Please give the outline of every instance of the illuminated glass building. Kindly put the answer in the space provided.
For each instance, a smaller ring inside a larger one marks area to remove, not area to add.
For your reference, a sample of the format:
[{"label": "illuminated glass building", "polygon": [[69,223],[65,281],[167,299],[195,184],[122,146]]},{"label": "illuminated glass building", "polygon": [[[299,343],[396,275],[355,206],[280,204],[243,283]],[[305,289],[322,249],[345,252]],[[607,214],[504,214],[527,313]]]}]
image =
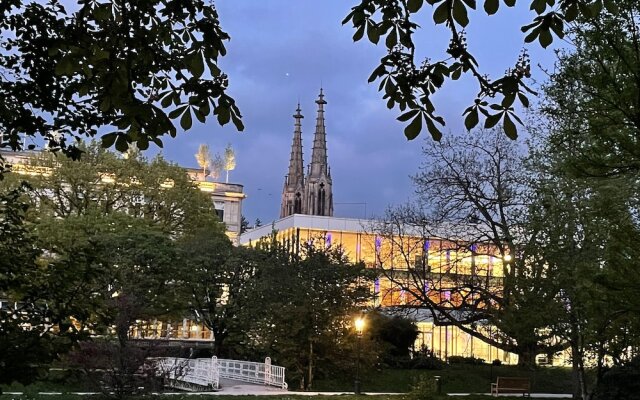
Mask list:
[{"label": "illuminated glass building", "polygon": [[[372,287],[375,297],[373,306],[379,306],[391,312],[405,312],[416,321],[420,333],[415,346],[416,350],[425,347],[441,358],[446,359],[452,356],[477,357],[488,361],[499,360],[504,363],[512,364],[517,363],[517,356],[494,347],[454,326],[439,326],[435,324],[432,312],[422,307],[418,300],[398,283],[406,279],[406,288],[414,288],[417,283],[409,281],[412,276],[424,276],[419,284],[424,286],[424,293],[438,301],[454,303],[460,301],[458,292],[446,290],[446,286],[455,280],[466,279],[482,279],[485,284],[500,290],[503,267],[503,259],[492,255],[489,248],[472,250],[453,241],[428,237],[412,232],[393,236],[385,234],[376,221],[308,215],[294,214],[278,220],[272,224],[256,228],[241,235],[240,245],[252,245],[275,232],[276,240],[296,253],[305,242],[323,246],[341,246],[351,262],[363,262],[367,267],[385,269]],[[492,330],[488,324],[484,329]]]}]

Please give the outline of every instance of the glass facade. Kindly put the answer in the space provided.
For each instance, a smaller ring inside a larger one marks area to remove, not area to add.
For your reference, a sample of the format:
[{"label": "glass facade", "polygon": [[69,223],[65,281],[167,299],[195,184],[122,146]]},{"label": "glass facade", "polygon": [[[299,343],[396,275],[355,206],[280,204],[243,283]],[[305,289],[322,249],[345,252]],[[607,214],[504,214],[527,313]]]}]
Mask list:
[{"label": "glass facade", "polygon": [[[441,304],[449,304],[453,308],[478,299],[464,290],[472,284],[495,290],[497,295],[501,289],[505,268],[495,248],[487,245],[429,237],[416,232],[386,231],[375,227],[372,221],[298,215],[293,215],[275,222],[273,226],[277,230],[276,239],[294,253],[299,251],[302,243],[328,244],[341,247],[351,262],[363,262],[367,267],[381,269],[380,277],[373,283],[371,289],[375,296],[374,306],[401,308],[412,307],[417,309],[424,304],[415,294],[426,296],[432,301]],[[423,307],[415,318],[420,333],[414,347],[417,351],[424,347],[443,359],[453,356],[474,357],[490,362],[497,359],[504,363],[517,363],[517,356],[498,349],[454,326],[442,326],[435,324],[432,315]],[[248,232],[240,238],[241,245],[249,245],[271,233],[271,225]],[[491,327],[487,325],[485,333],[490,334]]]}]

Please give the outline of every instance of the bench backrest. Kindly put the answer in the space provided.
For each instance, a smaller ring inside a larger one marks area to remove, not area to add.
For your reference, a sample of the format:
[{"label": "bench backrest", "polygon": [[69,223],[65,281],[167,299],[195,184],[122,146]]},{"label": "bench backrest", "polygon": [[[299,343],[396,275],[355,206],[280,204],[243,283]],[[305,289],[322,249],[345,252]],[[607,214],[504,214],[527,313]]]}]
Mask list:
[{"label": "bench backrest", "polygon": [[525,377],[497,377],[497,384],[498,388],[512,388],[525,389],[530,390],[530,379]]}]

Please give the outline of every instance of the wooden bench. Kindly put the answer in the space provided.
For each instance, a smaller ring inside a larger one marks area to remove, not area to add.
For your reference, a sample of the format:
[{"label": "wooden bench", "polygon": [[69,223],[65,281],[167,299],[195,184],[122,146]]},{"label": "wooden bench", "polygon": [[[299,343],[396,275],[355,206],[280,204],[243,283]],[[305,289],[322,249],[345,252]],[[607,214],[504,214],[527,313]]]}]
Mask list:
[{"label": "wooden bench", "polygon": [[525,377],[497,377],[497,382],[491,384],[491,396],[497,396],[500,394],[505,394],[522,393],[523,397],[525,396],[530,397],[530,379]]}]

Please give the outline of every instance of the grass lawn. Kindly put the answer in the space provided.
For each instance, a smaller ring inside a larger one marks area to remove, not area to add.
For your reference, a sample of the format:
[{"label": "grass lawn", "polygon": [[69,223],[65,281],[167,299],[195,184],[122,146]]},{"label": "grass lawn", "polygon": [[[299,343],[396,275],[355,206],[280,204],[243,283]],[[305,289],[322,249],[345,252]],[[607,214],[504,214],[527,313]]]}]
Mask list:
[{"label": "grass lawn", "polygon": [[[68,371],[56,370],[50,370],[46,378],[35,382],[27,386],[25,386],[19,383],[14,383],[10,385],[0,385],[3,392],[21,392],[25,393],[52,392],[76,392],[95,391],[86,384],[81,382],[84,381]],[[3,395],[2,400],[6,399]]]},{"label": "grass lawn", "polygon": [[[146,396],[137,396],[129,400],[140,400],[144,399],[151,400],[259,400],[310,400],[308,399],[318,400],[406,400],[406,396],[390,395],[363,395],[359,396],[351,395],[341,395],[329,396],[325,395],[311,396],[294,396],[288,395],[278,396],[274,395],[266,396],[226,396],[222,395],[210,396],[187,396],[177,395],[165,396],[150,395]],[[102,396],[84,396],[67,394],[63,395],[28,395],[18,396],[17,395],[0,395],[0,400],[103,400],[108,398]],[[424,400],[489,400],[493,398],[482,395],[472,395],[464,397],[453,397],[443,396],[424,398]],[[499,400],[522,400],[522,396],[514,397],[505,397],[501,396]]]},{"label": "grass lawn", "polygon": [[[370,372],[362,376],[362,391],[369,392],[405,393],[411,391],[411,387],[422,378],[431,379],[435,376],[441,376],[442,388],[443,393],[490,393],[490,382],[495,382],[497,376],[525,376],[531,378],[533,393],[571,393],[571,372],[569,368],[538,368],[532,371],[520,369],[514,366],[503,366],[452,364],[440,370],[410,370],[390,369]],[[22,392],[31,395],[40,392],[79,392],[96,390],[83,384],[81,379],[75,378],[67,372],[52,370],[48,378],[25,387],[19,384],[1,387],[3,391]],[[346,375],[325,379],[316,379],[312,391],[332,391],[349,392],[353,390],[353,376]],[[388,398],[400,400],[398,396],[389,397],[367,396],[370,400],[384,400]],[[45,396],[47,400],[66,400],[56,396]],[[1,395],[0,400],[9,400],[17,396]],[[230,396],[215,396],[214,400],[224,400]],[[169,400],[179,400],[184,396],[171,396]],[[283,400],[278,396],[269,396],[269,400]],[[242,397],[233,396],[231,400],[242,400]],[[344,396],[340,396],[340,400],[351,400]],[[476,397],[465,397],[464,400],[472,400]],[[202,397],[184,397],[192,399],[202,399]],[[34,398],[31,396],[22,396],[23,399]],[[78,396],[71,396],[75,400],[79,400]],[[287,400],[295,396],[286,396]],[[480,395],[480,399],[489,399]]]},{"label": "grass lawn", "polygon": [[[571,372],[569,368],[550,367],[538,368],[532,371],[520,369],[514,366],[471,365],[466,364],[451,364],[440,370],[407,370],[391,369],[371,372],[362,377],[362,390],[368,392],[409,392],[412,386],[423,377],[430,378],[441,375],[442,391],[446,393],[490,393],[490,382],[495,382],[497,376],[513,377],[518,376],[530,377],[532,384],[532,392],[541,393],[572,393]],[[353,390],[353,377],[348,376],[326,379],[319,379],[314,382],[313,390],[322,391],[348,391]]]}]

